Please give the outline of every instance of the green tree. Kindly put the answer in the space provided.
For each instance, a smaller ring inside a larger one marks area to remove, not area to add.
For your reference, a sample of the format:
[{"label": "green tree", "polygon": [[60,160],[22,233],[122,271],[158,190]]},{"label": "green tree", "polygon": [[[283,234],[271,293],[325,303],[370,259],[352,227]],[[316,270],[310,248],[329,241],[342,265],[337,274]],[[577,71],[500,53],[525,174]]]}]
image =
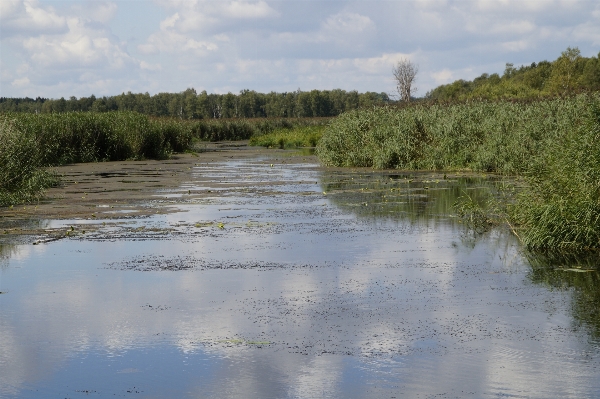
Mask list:
[{"label": "green tree", "polygon": [[580,50],[576,47],[574,48],[568,47],[552,65],[552,71],[546,86],[546,91],[553,94],[570,94],[577,86],[578,80],[576,64],[581,58]]}]

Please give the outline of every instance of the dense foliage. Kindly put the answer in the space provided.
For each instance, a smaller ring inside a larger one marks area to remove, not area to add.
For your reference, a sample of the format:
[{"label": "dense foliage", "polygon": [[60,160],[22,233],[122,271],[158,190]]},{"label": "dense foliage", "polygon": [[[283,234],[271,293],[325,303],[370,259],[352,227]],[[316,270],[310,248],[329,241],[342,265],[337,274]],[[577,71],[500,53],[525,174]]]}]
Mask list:
[{"label": "dense foliage", "polygon": [[517,68],[512,64],[508,63],[502,76],[496,73],[490,74],[485,73],[471,81],[459,80],[449,84],[439,86],[426,94],[426,98],[442,101],[450,101],[474,99],[531,99],[543,97],[572,94],[576,92],[600,90],[600,56],[587,58],[582,56],[578,48],[568,48],[553,62],[544,61]]},{"label": "dense foliage", "polygon": [[[134,112],[95,113],[91,112],[70,112],[41,114],[21,113],[10,113],[0,114],[0,166],[0,206],[36,200],[42,194],[43,189],[56,182],[55,178],[43,169],[45,167],[80,162],[92,162],[149,158],[159,159],[168,157],[171,152],[180,152],[188,150],[194,140],[239,140],[265,136],[276,130],[281,134],[287,134],[295,128],[304,131],[319,129],[330,119],[324,118],[304,118],[208,120],[186,120],[175,118],[153,118]],[[318,138],[311,138],[313,145]]]},{"label": "dense foliage", "polygon": [[182,93],[134,94],[130,92],[115,96],[97,98],[93,95],[88,97],[52,100],[40,98],[0,98],[0,112],[19,112],[40,113],[86,111],[102,112],[113,111],[132,111],[156,117],[177,117],[181,119],[207,119],[275,117],[279,118],[328,117],[337,115],[349,110],[385,104],[390,101],[386,93],[360,93],[356,91],[332,90],[313,90],[309,92],[298,91],[287,93],[272,93],[265,94],[243,89],[239,94],[209,94],[205,91],[198,93],[193,89],[188,89]]},{"label": "dense foliage", "polygon": [[0,206],[23,202],[29,202],[39,198],[44,189],[56,183],[54,176],[38,167],[42,164],[39,148],[34,138],[23,134],[9,121],[3,119],[0,123],[0,166]]},{"label": "dense foliage", "polygon": [[346,113],[331,122],[317,147],[317,153],[324,164],[336,166],[361,166],[385,168],[455,170],[459,169],[521,175],[527,179],[528,185],[514,202],[507,204],[507,216],[520,231],[520,238],[529,248],[600,248],[600,93],[526,103],[504,102],[477,102],[445,106],[420,106],[398,109],[383,107]]},{"label": "dense foliage", "polygon": [[192,131],[188,126],[178,125],[171,121],[151,120],[146,116],[130,112],[116,112],[107,114],[89,113],[44,114],[0,114],[0,163],[2,167],[0,171],[0,205],[27,202],[39,197],[43,189],[57,181],[43,167],[68,163],[148,158],[164,158],[172,151],[182,151],[188,148],[192,138]]},{"label": "dense foliage", "polygon": [[315,147],[321,138],[325,129],[325,125],[317,126],[300,126],[294,129],[278,129],[270,133],[263,135],[258,135],[251,138],[249,144],[256,146],[261,146],[269,148],[278,148],[282,149],[304,147]]},{"label": "dense foliage", "polygon": [[595,101],[589,104],[586,110],[581,111],[579,119],[572,129],[565,130],[553,140],[549,141],[529,172],[530,187],[521,194],[512,212],[516,222],[523,226],[522,241],[530,247],[542,247],[550,249],[573,248],[589,248],[600,249],[600,101],[597,95]]},{"label": "dense foliage", "polygon": [[498,102],[483,101],[451,105],[422,105],[399,109],[391,107],[381,107],[345,113],[332,121],[317,148],[317,152],[323,164],[336,166],[363,166],[379,168],[424,169],[450,170],[465,169],[514,174],[528,171],[538,155],[557,137],[562,135],[581,122],[581,115],[586,111],[587,97],[581,96],[576,98],[548,100],[532,103]]}]

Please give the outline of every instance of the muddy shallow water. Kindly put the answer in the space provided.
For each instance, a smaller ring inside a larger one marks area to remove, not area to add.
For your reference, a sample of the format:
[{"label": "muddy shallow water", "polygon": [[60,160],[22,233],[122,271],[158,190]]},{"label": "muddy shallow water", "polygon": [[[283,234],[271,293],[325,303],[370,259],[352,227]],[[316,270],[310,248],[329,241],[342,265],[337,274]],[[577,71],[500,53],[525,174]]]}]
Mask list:
[{"label": "muddy shallow water", "polygon": [[323,169],[296,158],[269,158],[264,156],[227,159],[193,165],[189,179],[163,193],[146,207],[169,210],[128,219],[94,218],[39,221],[32,243],[0,247],[0,398],[157,397],[338,398],[519,397],[535,398],[594,397],[600,396],[600,322],[596,312],[600,299],[597,271],[592,266],[524,255],[513,236],[502,230],[473,235],[453,216],[450,206],[460,194],[480,198],[500,183],[487,177]]}]

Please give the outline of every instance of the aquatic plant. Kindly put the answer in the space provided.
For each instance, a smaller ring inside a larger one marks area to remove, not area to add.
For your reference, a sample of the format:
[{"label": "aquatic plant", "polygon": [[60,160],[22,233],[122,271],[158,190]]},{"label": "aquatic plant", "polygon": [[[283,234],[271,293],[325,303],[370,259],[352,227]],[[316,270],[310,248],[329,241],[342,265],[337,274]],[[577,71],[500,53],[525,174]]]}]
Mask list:
[{"label": "aquatic plant", "polygon": [[[600,93],[528,103],[502,102],[483,102],[446,106],[419,106],[401,109],[385,107],[347,113],[332,121],[317,147],[317,154],[325,165],[432,170],[472,170],[524,176],[527,182],[517,197],[505,199],[503,206],[505,220],[528,248],[539,250],[558,248],[568,250],[600,248]],[[457,208],[479,225],[489,218],[487,213],[466,201]]]},{"label": "aquatic plant", "polygon": [[100,114],[75,112],[63,114],[0,114],[0,163],[3,167],[0,173],[0,206],[17,203],[33,201],[41,196],[43,189],[57,182],[56,177],[43,168],[67,163],[109,161],[131,159],[154,158],[159,159],[166,158],[173,151],[182,151],[188,148],[193,138],[193,133],[188,126],[174,124],[167,121],[154,121],[143,115],[131,112],[120,112]]},{"label": "aquatic plant", "polygon": [[0,166],[0,206],[32,201],[38,199],[44,189],[56,183],[58,179],[51,173],[39,168],[41,161],[38,143],[31,137],[24,135],[19,131],[8,120],[0,121]]},{"label": "aquatic plant", "polygon": [[523,229],[522,240],[529,248],[544,249],[600,249],[600,103],[597,99],[588,104],[588,108],[581,115],[584,122],[576,125],[548,143],[545,149],[529,172],[529,187],[520,194],[516,203],[511,209],[513,218]]},{"label": "aquatic plant", "polygon": [[520,174],[529,170],[536,157],[546,149],[547,143],[581,123],[581,116],[587,108],[588,96],[584,95],[572,98],[540,101],[535,103],[491,102],[485,101],[446,106],[442,105],[420,105],[399,109],[383,107],[348,112],[333,120],[328,126],[317,148],[317,154],[325,165],[432,170],[471,170],[511,174]]},{"label": "aquatic plant", "polygon": [[279,129],[265,135],[255,136],[251,138],[249,144],[255,146],[261,146],[269,148],[282,148],[315,147],[322,136],[325,126],[305,126],[303,127],[297,127],[293,129]]}]

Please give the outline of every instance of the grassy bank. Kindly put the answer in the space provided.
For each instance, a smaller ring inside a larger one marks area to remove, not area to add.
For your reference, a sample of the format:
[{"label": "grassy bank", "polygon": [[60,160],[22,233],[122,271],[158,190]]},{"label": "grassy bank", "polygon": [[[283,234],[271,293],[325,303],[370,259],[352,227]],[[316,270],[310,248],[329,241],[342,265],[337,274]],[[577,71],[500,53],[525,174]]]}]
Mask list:
[{"label": "grassy bank", "polygon": [[130,112],[100,113],[32,114],[0,114],[0,164],[4,166],[0,172],[0,206],[31,201],[39,198],[44,188],[56,183],[57,179],[42,168],[78,162],[92,162],[150,158],[159,159],[166,158],[172,151],[183,151],[189,148],[194,133],[188,126],[167,120],[152,120],[143,115]]},{"label": "grassy bank", "polygon": [[259,137],[278,132],[284,132],[302,128],[321,127],[328,123],[331,118],[254,118],[252,119],[232,119],[218,120],[212,119],[183,121],[179,122],[188,125],[192,131],[195,138],[206,141],[237,140],[245,140]]},{"label": "grassy bank", "polygon": [[[58,179],[43,168],[71,163],[111,161],[143,158],[165,159],[173,152],[181,152],[189,149],[193,141],[245,140],[252,137],[267,138],[272,132],[289,133],[299,129],[302,133],[295,135],[302,138],[304,133],[319,130],[330,118],[302,118],[206,120],[190,120],[166,118],[153,118],[134,112],[114,112],[104,113],[82,112],[47,114],[11,113],[0,114],[0,165],[4,165],[0,173],[0,206],[29,202],[39,199],[45,188],[57,183]],[[312,133],[307,135],[310,145],[314,146],[317,140]]]},{"label": "grassy bank", "polygon": [[472,170],[524,176],[528,184],[520,194],[505,204],[506,217],[526,246],[533,249],[550,249],[577,250],[589,248],[600,250],[600,93],[563,99],[547,100],[525,104],[512,102],[479,102],[449,106],[412,107],[404,109],[378,108],[347,113],[332,121],[317,147],[317,153],[324,164],[335,166],[364,166],[378,168],[445,170]]},{"label": "grassy bank", "polygon": [[250,145],[267,147],[268,148],[282,148],[315,147],[320,140],[322,136],[326,126],[322,125],[323,126],[302,126],[291,129],[278,129],[268,134],[253,136],[250,140]]},{"label": "grassy bank", "polygon": [[564,135],[584,122],[582,115],[587,112],[590,98],[582,96],[576,98],[551,100],[525,104],[509,102],[477,102],[446,106],[439,105],[411,107],[399,110],[388,107],[383,107],[346,113],[332,121],[317,148],[317,153],[324,164],[334,166],[361,166],[366,167],[434,170],[455,170],[462,169],[512,174],[523,173],[531,169],[538,155],[545,151],[547,144]]}]

